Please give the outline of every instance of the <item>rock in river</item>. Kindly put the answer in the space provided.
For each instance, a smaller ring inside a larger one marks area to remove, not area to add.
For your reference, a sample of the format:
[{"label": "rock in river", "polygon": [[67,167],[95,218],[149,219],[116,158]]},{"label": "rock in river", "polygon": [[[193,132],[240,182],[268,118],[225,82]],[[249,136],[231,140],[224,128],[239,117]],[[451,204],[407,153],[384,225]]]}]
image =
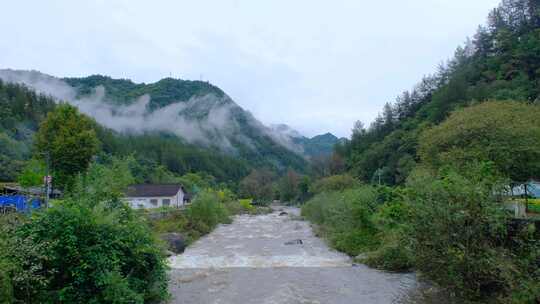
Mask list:
[{"label": "rock in river", "polygon": [[162,240],[164,240],[165,241],[167,245],[169,250],[177,254],[183,253],[186,247],[186,244],[185,239],[181,234],[177,233],[165,233],[160,236]]}]

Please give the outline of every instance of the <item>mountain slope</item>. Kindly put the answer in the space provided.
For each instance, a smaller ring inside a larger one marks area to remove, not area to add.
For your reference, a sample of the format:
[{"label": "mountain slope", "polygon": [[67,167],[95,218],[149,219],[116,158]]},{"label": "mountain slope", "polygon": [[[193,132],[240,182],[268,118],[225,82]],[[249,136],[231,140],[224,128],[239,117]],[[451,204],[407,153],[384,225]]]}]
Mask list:
[{"label": "mountain slope", "polygon": [[7,82],[21,83],[37,91],[68,102],[75,105],[84,113],[92,117],[103,126],[125,134],[163,133],[177,136],[186,142],[207,149],[214,150],[246,160],[253,166],[264,166],[280,170],[290,167],[302,171],[306,165],[306,161],[286,147],[286,143],[281,142],[273,136],[273,132],[240,107],[220,89],[206,82],[166,78],[151,84],[139,84],[123,79],[113,79],[109,77],[97,75],[81,78],[68,78],[62,79],[34,71],[0,70],[0,78]]},{"label": "mountain slope", "polygon": [[333,153],[334,146],[343,140],[330,133],[326,133],[324,134],[315,136],[311,138],[303,137],[294,139],[293,141],[298,144],[302,146],[305,154],[311,157],[323,156],[327,156]]},{"label": "mountain slope", "polygon": [[338,143],[343,141],[345,139],[340,139],[331,133],[327,133],[315,136],[311,138],[306,137],[296,130],[285,124],[276,124],[269,126],[279,138],[283,141],[289,142],[289,146],[293,146],[297,151],[310,158],[320,156],[328,156],[333,153],[334,146]]},{"label": "mountain slope", "polygon": [[351,141],[337,147],[336,152],[345,157],[350,171],[363,180],[368,182],[380,176],[384,183],[391,184],[402,183],[418,160],[417,149],[419,134],[424,130],[443,121],[453,110],[476,103],[491,100],[502,100],[512,102],[538,103],[540,99],[540,6],[537,1],[521,0],[506,0],[489,14],[487,26],[480,27],[473,40],[468,40],[465,46],[457,48],[454,58],[438,69],[437,73],[426,77],[411,90],[400,95],[393,104],[387,104],[377,119],[366,129],[359,123],[355,128]]},{"label": "mountain slope", "polygon": [[[205,173],[214,176],[218,182],[225,182],[232,185],[244,176],[249,173],[249,165],[246,161],[228,156],[210,149],[203,149],[184,142],[174,135],[158,134],[149,134],[127,135],[102,127],[96,123],[94,128],[101,143],[101,150],[98,159],[106,158],[110,155],[117,156],[133,156],[136,161],[132,169],[138,182],[160,181],[171,172],[177,175],[182,175],[190,172]],[[53,111],[58,103],[52,98],[38,94],[22,85],[5,83],[0,79],[0,181],[14,181],[32,155],[33,138],[40,124],[45,118],[48,112]]]}]

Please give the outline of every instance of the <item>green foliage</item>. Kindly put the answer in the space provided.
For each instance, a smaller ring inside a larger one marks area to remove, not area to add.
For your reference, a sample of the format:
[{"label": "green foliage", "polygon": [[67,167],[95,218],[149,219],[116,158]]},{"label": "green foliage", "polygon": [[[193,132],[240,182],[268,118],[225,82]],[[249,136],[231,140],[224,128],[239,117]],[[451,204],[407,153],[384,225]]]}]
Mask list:
[{"label": "green foliage", "polygon": [[119,159],[112,158],[103,163],[92,163],[87,172],[78,176],[63,201],[56,201],[53,208],[33,213],[32,217],[0,225],[0,280],[7,280],[0,291],[2,298],[11,297],[10,301],[49,303],[65,302],[74,303],[145,303],[159,301],[167,297],[167,282],[165,258],[147,223],[122,201],[123,189],[134,180],[128,167],[133,158]]},{"label": "green foliage", "polygon": [[186,216],[189,221],[190,227],[201,234],[206,234],[213,230],[219,223],[230,223],[229,213],[222,202],[220,202],[219,197],[215,191],[201,191],[196,197],[186,210]]},{"label": "green foliage", "polygon": [[231,215],[246,214],[254,214],[258,211],[256,207],[252,205],[252,199],[239,199],[237,200],[229,200],[224,202],[224,204],[226,208]]},{"label": "green foliage", "polygon": [[241,205],[243,209],[249,212],[250,211],[254,209],[253,205],[252,204],[252,200],[250,199],[239,199],[238,201],[240,205]]},{"label": "green foliage", "polygon": [[[248,173],[248,163],[244,160],[231,157],[210,149],[204,149],[185,143],[179,138],[173,135],[163,134],[123,135],[112,133],[112,136],[100,135],[100,139],[103,143],[105,153],[120,156],[126,156],[133,155],[137,162],[133,167],[135,176],[138,182],[173,182],[180,176],[192,173],[203,174],[214,176],[217,181],[229,183],[237,182]],[[189,174],[185,180],[190,179]],[[202,176],[203,180],[208,177]]]},{"label": "green foliage", "polygon": [[408,238],[404,231],[395,229],[397,230],[389,230],[384,233],[379,247],[373,251],[368,253],[364,259],[360,259],[360,261],[366,263],[367,265],[381,269],[396,271],[407,271],[414,267],[415,256],[411,250]]},{"label": "green foliage", "polygon": [[[190,243],[199,238],[201,235],[198,231],[190,230],[191,226],[184,210],[176,209],[168,208],[170,209],[160,210],[155,212],[165,212],[166,216],[149,219],[149,223],[153,231],[157,233],[168,233],[173,232],[178,233],[182,233],[186,238],[187,243]],[[144,210],[140,212],[144,214],[152,214],[154,210],[150,211]]]},{"label": "green foliage", "polygon": [[[69,78],[63,79],[76,88],[80,96],[91,95],[97,86],[104,86],[109,102],[119,104],[129,104],[134,102],[140,97],[147,94],[151,97],[147,110],[153,111],[178,102],[186,102],[193,98],[211,95],[217,97],[217,101],[205,102],[200,100],[188,111],[184,111],[183,116],[196,121],[208,118],[210,111],[213,107],[225,105],[230,108],[230,117],[239,127],[241,134],[237,134],[227,139],[234,148],[234,157],[224,157],[225,162],[214,162],[214,158],[219,158],[223,153],[217,151],[205,151],[199,148],[194,160],[189,158],[192,151],[181,161],[173,154],[169,156],[169,161],[175,163],[177,168],[165,163],[163,158],[154,158],[171,170],[182,175],[188,172],[205,171],[226,182],[227,175],[241,170],[240,166],[233,166],[238,163],[237,157],[253,167],[268,167],[278,171],[285,171],[289,166],[300,171],[304,170],[307,164],[303,158],[279,144],[264,132],[262,132],[258,124],[250,114],[239,107],[220,89],[207,82],[166,78],[152,84],[136,84],[126,79],[114,79],[105,76],[95,75],[90,77],[80,78]],[[188,167],[197,161],[210,163],[204,170],[190,169],[179,172],[178,167]],[[207,134],[208,138],[212,143],[212,134]],[[176,136],[168,135],[178,141]],[[246,171],[237,180],[246,175]],[[145,145],[145,142],[140,142],[139,145]],[[184,150],[187,150],[184,143]],[[156,144],[151,147],[156,148]],[[244,167],[244,171],[248,170]]]},{"label": "green foliage", "polygon": [[[532,236],[531,231],[525,230],[512,237],[513,241],[508,244],[507,215],[497,189],[497,180],[482,169],[467,173],[467,177],[448,169],[439,176],[423,171],[419,171],[412,175],[408,184],[410,191],[408,198],[411,208],[410,233],[417,268],[429,278],[447,288],[459,296],[472,300],[484,300],[510,297],[516,292],[521,293],[524,285],[534,283],[539,279],[535,264],[540,254],[538,243]],[[520,303],[533,303],[530,299]]]},{"label": "green foliage", "polygon": [[24,161],[30,157],[30,150],[32,142],[32,135],[37,129],[40,122],[44,119],[46,115],[54,106],[54,102],[51,98],[39,95],[23,86],[14,84],[10,84],[0,81],[0,104],[2,105],[0,109],[0,166],[2,169],[0,173],[0,181],[15,181],[22,170],[24,166]]},{"label": "green foliage", "polygon": [[[403,184],[418,160],[417,145],[423,142],[417,138],[422,131],[445,120],[451,112],[477,102],[483,102],[489,100],[514,100],[510,103],[537,103],[540,98],[540,51],[540,24],[538,20],[538,6],[536,1],[522,0],[506,0],[490,13],[487,26],[480,27],[473,40],[468,40],[465,46],[457,48],[454,57],[446,64],[441,65],[435,74],[423,78],[411,91],[407,91],[397,97],[395,103],[386,105],[377,119],[366,130],[361,123],[354,130],[351,140],[336,147],[335,151],[344,157],[351,173],[365,182],[378,182],[377,170],[383,170],[382,183],[389,185]],[[484,114],[484,119],[476,125],[491,122],[490,115],[494,114],[499,118],[508,118],[504,125],[525,126],[521,131],[513,129],[501,132],[502,127],[491,133],[490,140],[495,136],[507,136],[510,132],[527,133],[527,129],[531,130],[529,141],[539,142],[537,133],[532,134],[538,120],[528,127],[524,121],[535,115],[531,113],[518,118],[514,111],[504,114],[489,111]],[[489,150],[495,147],[497,141],[491,141],[483,151],[485,157]],[[525,166],[539,159],[535,157],[524,160],[519,166]],[[521,140],[526,146],[513,147],[513,149],[526,149],[528,140]],[[461,131],[461,127],[450,131],[457,133]],[[469,136],[462,136],[461,141],[467,141]],[[515,157],[520,157],[510,151],[505,151]],[[509,175],[514,170],[505,170]]]},{"label": "green foliage", "polygon": [[257,170],[252,170],[250,174],[243,179],[240,184],[240,196],[253,198],[257,203],[267,203],[271,201],[274,196],[274,192],[273,183],[275,176],[273,172],[265,169],[261,169]]},{"label": "green foliage", "polygon": [[104,203],[110,206],[117,206],[122,205],[122,201],[125,191],[129,185],[134,183],[135,179],[132,175],[130,168],[135,161],[132,157],[120,158],[111,158],[104,160],[100,163],[95,162],[91,163],[88,169],[84,174],[80,174],[75,180],[72,188],[65,194],[72,199],[85,204],[89,206],[93,206],[97,203]]},{"label": "green foliage", "polygon": [[283,202],[287,203],[291,203],[299,199],[300,193],[300,188],[301,176],[291,169],[289,169],[285,175],[278,181],[278,188],[280,199]]},{"label": "green foliage", "polygon": [[29,187],[43,185],[44,183],[43,179],[46,175],[46,166],[43,161],[36,159],[31,159],[26,165],[21,173],[18,178],[18,183],[23,187]]},{"label": "green foliage", "polygon": [[193,97],[198,97],[210,94],[218,96],[224,96],[223,91],[207,82],[165,78],[155,83],[149,84],[138,84],[126,79],[113,79],[107,76],[98,75],[95,75],[83,78],[64,78],[66,82],[77,89],[80,96],[89,95],[93,93],[96,87],[101,86],[105,88],[108,99],[120,104],[126,104],[145,94],[149,94],[151,98],[150,109],[156,109],[168,105],[176,101],[187,101]]},{"label": "green foliage", "polygon": [[366,251],[372,250],[377,246],[379,241],[376,236],[377,229],[371,217],[377,205],[377,194],[374,188],[368,186],[364,186],[359,188],[346,190],[341,192],[323,192],[315,196],[302,207],[302,215],[311,221],[319,225],[322,234],[329,239],[332,245],[337,249],[353,256]]},{"label": "green foliage", "polygon": [[69,200],[33,215],[32,219],[11,229],[7,257],[16,264],[9,272],[15,299],[26,302],[55,303],[61,302],[80,303],[140,303],[161,300],[166,296],[167,281],[165,259],[157,243],[145,222],[138,218],[129,207],[108,208],[97,202],[93,208],[81,202]]},{"label": "green foliage", "polygon": [[315,136],[311,138],[299,137],[293,138],[293,142],[302,146],[304,154],[309,157],[314,157],[330,155],[332,154],[335,143],[336,144],[341,140],[329,132],[324,134]]},{"label": "green foliage", "polygon": [[310,192],[315,193],[327,192],[336,191],[343,191],[347,189],[358,187],[360,184],[355,178],[348,174],[343,174],[341,175],[335,175],[323,178],[315,182],[311,185]]},{"label": "green foliage", "polygon": [[[216,186],[216,181],[214,177],[203,172],[198,173],[188,173],[182,176],[179,180],[186,189],[191,193],[197,193],[202,190],[212,188]],[[222,194],[225,195],[225,193]]]},{"label": "green foliage", "polygon": [[42,122],[39,130],[36,135],[36,140],[35,144],[38,152],[38,156],[48,162],[57,182],[60,186],[64,186],[68,184],[71,178],[77,174],[86,170],[93,156],[98,152],[99,142],[94,131],[92,121],[84,115],[80,114],[76,108],[66,104],[61,104],[54,111],[49,113],[46,120]]},{"label": "green foliage", "polygon": [[473,162],[490,162],[494,164],[497,170],[515,181],[523,182],[535,177],[540,177],[540,114],[540,106],[511,102],[488,102],[458,110],[441,124],[423,133],[420,142],[419,153],[424,163],[436,168],[450,164],[464,168]]}]

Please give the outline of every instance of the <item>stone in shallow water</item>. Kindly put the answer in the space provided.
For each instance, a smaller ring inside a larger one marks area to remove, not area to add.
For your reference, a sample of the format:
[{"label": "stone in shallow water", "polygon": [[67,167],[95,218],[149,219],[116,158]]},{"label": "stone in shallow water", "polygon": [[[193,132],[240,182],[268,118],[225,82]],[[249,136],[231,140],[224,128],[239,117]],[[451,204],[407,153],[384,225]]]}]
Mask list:
[{"label": "stone in shallow water", "polygon": [[169,250],[174,253],[177,254],[183,253],[186,247],[186,244],[185,239],[181,234],[177,233],[165,233],[160,236],[162,240],[166,242]]},{"label": "stone in shallow water", "polygon": [[301,239],[298,239],[294,240],[288,241],[283,244],[288,245],[298,245],[296,244],[300,245],[304,243],[303,242]]}]

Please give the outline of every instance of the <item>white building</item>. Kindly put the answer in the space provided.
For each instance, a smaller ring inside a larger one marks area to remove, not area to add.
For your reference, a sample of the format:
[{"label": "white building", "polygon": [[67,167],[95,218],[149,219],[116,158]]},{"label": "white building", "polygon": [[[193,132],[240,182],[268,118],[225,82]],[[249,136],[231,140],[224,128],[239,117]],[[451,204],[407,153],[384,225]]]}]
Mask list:
[{"label": "white building", "polygon": [[186,193],[181,184],[137,184],[129,186],[126,192],[126,198],[132,208],[136,209],[166,207],[183,207],[187,202],[187,198]]}]

